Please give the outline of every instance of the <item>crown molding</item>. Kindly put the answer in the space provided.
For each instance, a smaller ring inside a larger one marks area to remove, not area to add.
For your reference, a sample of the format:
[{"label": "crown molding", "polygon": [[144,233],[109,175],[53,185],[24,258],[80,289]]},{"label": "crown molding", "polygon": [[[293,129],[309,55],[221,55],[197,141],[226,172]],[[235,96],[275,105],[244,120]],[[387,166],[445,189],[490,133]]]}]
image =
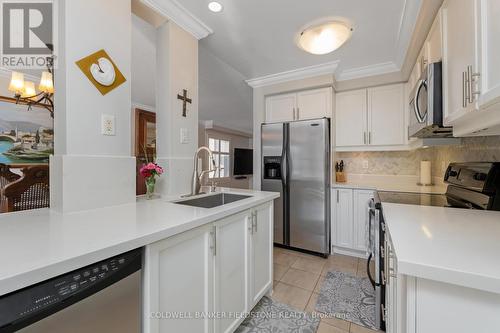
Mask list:
[{"label": "crown molding", "polygon": [[334,74],[338,67],[339,61],[335,61],[322,64],[311,66],[301,68],[283,72],[269,75],[247,80],[245,82],[253,88],[257,88],[281,83],[308,78],[321,75]]},{"label": "crown molding", "polygon": [[160,14],[164,16],[191,34],[198,40],[202,39],[213,33],[213,30],[186,9],[178,2],[175,0],[140,0],[146,5]]},{"label": "crown molding", "polygon": [[340,81],[344,81],[363,78],[390,73],[399,72],[400,68],[393,62],[387,62],[366,66],[345,70],[340,73],[336,76],[336,80],[340,82]]},{"label": "crown molding", "polygon": [[[0,67],[0,77],[11,79],[11,77],[13,70],[3,67]],[[24,73],[21,71],[18,72],[23,73],[24,77],[25,80],[34,81],[35,83],[40,81],[40,77],[33,75]]]}]

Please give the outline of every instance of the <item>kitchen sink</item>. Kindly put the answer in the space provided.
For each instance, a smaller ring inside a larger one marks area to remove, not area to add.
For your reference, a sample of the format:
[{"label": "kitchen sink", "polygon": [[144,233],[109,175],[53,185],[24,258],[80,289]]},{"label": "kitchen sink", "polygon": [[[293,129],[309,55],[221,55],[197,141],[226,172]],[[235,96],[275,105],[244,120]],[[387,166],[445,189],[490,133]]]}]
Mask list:
[{"label": "kitchen sink", "polygon": [[179,201],[173,203],[184,205],[203,208],[212,208],[220,206],[241,200],[251,197],[251,196],[242,195],[225,193],[221,193],[212,195],[196,198]]}]

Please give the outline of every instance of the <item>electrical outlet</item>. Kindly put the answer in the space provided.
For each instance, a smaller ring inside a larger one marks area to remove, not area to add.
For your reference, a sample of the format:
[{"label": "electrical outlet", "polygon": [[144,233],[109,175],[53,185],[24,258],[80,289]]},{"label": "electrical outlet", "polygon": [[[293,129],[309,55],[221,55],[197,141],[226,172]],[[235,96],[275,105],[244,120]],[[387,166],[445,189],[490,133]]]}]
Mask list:
[{"label": "electrical outlet", "polygon": [[367,160],[363,160],[362,165],[363,169],[368,169],[369,167],[369,161]]},{"label": "electrical outlet", "polygon": [[106,114],[102,114],[101,121],[101,131],[102,135],[110,136],[114,136],[115,134],[115,116],[113,115]]}]

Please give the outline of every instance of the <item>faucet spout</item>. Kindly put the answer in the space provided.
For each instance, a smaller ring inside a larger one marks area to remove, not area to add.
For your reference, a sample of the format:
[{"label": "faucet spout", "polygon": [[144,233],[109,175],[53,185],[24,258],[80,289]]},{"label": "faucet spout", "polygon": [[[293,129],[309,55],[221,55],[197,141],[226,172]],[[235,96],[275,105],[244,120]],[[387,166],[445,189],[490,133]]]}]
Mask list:
[{"label": "faucet spout", "polygon": [[[191,195],[197,195],[200,193],[201,185],[201,181],[204,175],[208,173],[212,172],[216,170],[216,166],[212,151],[206,146],[201,146],[203,147],[198,148],[195,154],[194,159],[194,168],[193,172],[192,181]],[[198,157],[201,151],[206,151],[209,156],[210,165],[208,170],[203,170],[198,174]]]}]

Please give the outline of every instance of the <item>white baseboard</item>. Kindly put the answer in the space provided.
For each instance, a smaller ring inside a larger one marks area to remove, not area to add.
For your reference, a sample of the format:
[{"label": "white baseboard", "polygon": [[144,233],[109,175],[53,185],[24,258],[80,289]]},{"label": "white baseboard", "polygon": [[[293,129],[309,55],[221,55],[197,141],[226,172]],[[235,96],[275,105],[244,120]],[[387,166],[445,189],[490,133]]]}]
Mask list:
[{"label": "white baseboard", "polygon": [[356,250],[352,249],[341,248],[333,246],[333,253],[336,254],[344,255],[354,257],[365,259],[367,259],[367,256],[365,251]]}]

